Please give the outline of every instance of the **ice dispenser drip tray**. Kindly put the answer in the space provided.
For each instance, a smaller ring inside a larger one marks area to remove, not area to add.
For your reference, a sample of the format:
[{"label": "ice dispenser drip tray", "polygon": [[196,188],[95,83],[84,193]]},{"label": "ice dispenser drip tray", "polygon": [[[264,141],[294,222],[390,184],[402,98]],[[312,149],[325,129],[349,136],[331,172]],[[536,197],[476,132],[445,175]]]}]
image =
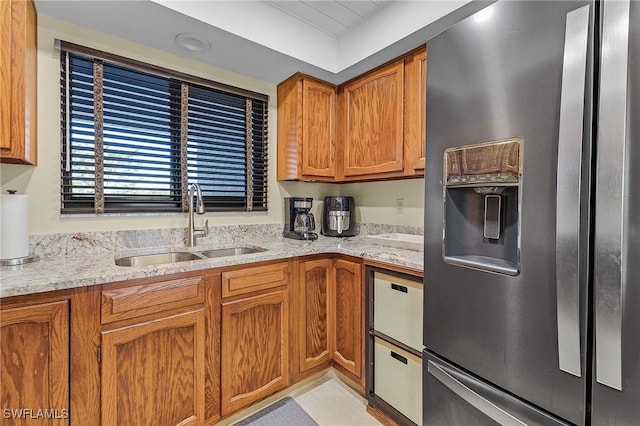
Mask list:
[{"label": "ice dispenser drip tray", "polygon": [[521,166],[522,139],[513,138],[498,141],[486,142],[447,149],[444,154],[444,210],[443,255],[446,263],[509,275],[518,275],[520,268],[520,249],[519,245]]}]

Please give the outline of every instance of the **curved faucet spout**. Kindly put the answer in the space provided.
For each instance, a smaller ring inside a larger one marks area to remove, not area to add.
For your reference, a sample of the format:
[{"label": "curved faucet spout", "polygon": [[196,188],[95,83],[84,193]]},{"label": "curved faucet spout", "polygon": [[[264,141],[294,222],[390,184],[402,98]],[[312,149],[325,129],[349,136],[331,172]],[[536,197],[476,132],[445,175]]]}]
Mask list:
[{"label": "curved faucet spout", "polygon": [[194,194],[195,196],[196,207],[195,212],[197,214],[204,214],[206,211],[202,196],[201,188],[199,184],[195,183],[191,185],[189,190],[188,201],[189,210],[188,211],[189,216],[187,246],[191,247],[195,247],[197,237],[203,236],[203,237],[208,235],[208,219],[205,223],[204,228],[196,228],[194,218]]},{"label": "curved faucet spout", "polygon": [[[206,212],[205,207],[203,201],[201,188],[199,184],[196,183],[192,185],[190,192],[195,188],[196,194],[196,213],[199,214],[203,214]],[[191,196],[190,200],[192,201],[193,199]]]}]

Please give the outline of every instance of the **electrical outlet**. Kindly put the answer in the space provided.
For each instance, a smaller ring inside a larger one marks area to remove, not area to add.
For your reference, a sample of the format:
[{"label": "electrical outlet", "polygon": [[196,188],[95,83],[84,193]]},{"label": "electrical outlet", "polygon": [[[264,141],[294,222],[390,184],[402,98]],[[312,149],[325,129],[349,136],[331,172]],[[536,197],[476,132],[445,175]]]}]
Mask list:
[{"label": "electrical outlet", "polygon": [[397,198],[396,201],[396,214],[404,214],[404,198]]}]

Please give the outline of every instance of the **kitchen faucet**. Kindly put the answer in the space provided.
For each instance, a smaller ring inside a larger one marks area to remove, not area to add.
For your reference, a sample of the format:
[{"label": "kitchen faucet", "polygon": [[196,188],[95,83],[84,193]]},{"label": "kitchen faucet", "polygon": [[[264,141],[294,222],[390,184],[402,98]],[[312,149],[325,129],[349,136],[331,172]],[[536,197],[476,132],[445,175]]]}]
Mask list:
[{"label": "kitchen faucet", "polygon": [[202,197],[202,193],[199,184],[195,183],[190,186],[188,200],[189,208],[189,216],[188,229],[187,246],[192,247],[196,247],[196,237],[207,237],[209,232],[208,224],[208,220],[206,220],[203,228],[199,228],[195,227],[194,214],[194,191],[196,198],[196,206],[195,213],[200,214],[204,214],[206,211]]}]

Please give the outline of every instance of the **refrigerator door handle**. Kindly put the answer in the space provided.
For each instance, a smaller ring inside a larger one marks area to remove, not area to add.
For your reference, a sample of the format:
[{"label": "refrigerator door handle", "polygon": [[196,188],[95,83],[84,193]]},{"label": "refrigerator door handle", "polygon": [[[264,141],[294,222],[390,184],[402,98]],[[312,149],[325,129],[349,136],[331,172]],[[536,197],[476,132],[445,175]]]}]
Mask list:
[{"label": "refrigerator door handle", "polygon": [[454,377],[455,373],[444,366],[429,360],[427,368],[429,373],[436,379],[453,392],[485,415],[501,425],[527,426],[527,423],[523,422],[487,399],[466,385],[461,381]]},{"label": "refrigerator door handle", "polygon": [[580,252],[580,200],[585,90],[587,65],[589,17],[589,4],[569,13],[566,18],[559,128],[556,209],[556,273],[558,348],[559,369],[581,378],[581,348],[579,280]]},{"label": "refrigerator door handle", "polygon": [[594,294],[596,382],[622,391],[622,329],[623,293],[626,286],[626,264],[625,235],[628,228],[628,219],[625,213],[625,200],[629,196],[626,153],[627,88],[630,5],[629,1],[604,1],[600,79],[597,168],[595,219],[594,262],[595,290]]}]

